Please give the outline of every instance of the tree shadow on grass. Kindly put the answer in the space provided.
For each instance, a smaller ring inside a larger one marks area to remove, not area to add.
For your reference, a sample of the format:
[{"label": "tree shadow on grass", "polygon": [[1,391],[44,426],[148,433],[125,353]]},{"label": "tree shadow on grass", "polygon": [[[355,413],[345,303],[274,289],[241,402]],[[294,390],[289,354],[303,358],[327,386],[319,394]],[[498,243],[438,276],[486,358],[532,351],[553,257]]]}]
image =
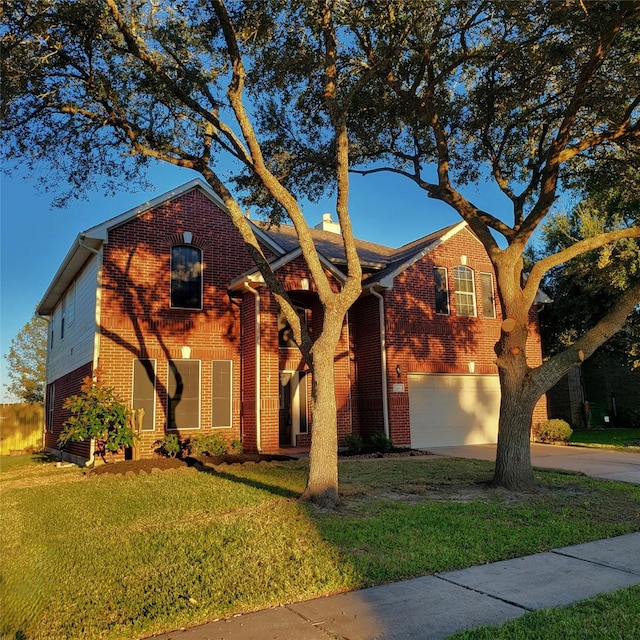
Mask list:
[{"label": "tree shadow on grass", "polygon": [[[221,467],[222,464],[229,464],[224,462],[216,464],[199,459],[193,458],[187,458],[186,462],[197,471],[239,484],[241,484],[270,493],[274,495],[291,499],[299,499],[302,493],[273,484],[268,484],[255,479],[239,476],[224,471]],[[296,459],[292,458],[276,456],[276,458],[287,458],[288,462]]]}]

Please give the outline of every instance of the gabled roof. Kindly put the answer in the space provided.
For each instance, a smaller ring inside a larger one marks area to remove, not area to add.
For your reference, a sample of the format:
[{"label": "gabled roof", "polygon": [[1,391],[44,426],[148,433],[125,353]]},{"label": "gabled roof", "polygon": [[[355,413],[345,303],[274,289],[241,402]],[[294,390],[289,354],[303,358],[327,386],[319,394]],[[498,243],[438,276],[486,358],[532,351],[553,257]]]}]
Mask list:
[{"label": "gabled roof", "polygon": [[[148,211],[177,198],[197,188],[202,192],[223,211],[227,212],[226,206],[206,182],[199,178],[196,178],[176,188],[106,221],[82,232],[77,236],[36,309],[37,313],[44,316],[51,314],[68,288],[92,255],[98,253],[103,243],[108,241],[108,232],[130,221]],[[254,225],[257,236],[278,255],[285,253],[284,249],[278,245],[258,227]]]},{"label": "gabled roof", "polygon": [[[37,308],[37,314],[50,315],[91,256],[99,252],[103,243],[107,242],[110,231],[159,206],[198,188],[222,211],[228,212],[223,202],[202,179],[196,178],[187,183],[89,229],[77,236]],[[356,238],[356,247],[363,269],[368,276],[363,283],[364,287],[389,286],[395,276],[464,227],[466,223],[462,222],[426,236],[396,249]],[[300,248],[296,232],[292,225],[275,226],[265,222],[250,221],[259,240],[275,254],[273,261],[275,269],[300,255]],[[345,276],[341,269],[346,263],[342,235],[312,227],[310,231],[322,262],[338,277],[344,280]],[[245,280],[260,281],[257,268],[236,277],[230,285],[236,285]]]}]

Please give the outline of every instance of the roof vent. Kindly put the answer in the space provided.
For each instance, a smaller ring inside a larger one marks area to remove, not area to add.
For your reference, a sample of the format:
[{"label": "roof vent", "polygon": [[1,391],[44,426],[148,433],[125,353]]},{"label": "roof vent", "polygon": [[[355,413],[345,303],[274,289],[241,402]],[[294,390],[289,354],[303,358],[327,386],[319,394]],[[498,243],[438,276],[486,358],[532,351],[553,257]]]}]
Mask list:
[{"label": "roof vent", "polygon": [[330,232],[332,233],[341,234],[340,224],[332,221],[332,217],[331,213],[324,213],[322,218],[322,222],[315,226],[314,228],[317,229]]}]

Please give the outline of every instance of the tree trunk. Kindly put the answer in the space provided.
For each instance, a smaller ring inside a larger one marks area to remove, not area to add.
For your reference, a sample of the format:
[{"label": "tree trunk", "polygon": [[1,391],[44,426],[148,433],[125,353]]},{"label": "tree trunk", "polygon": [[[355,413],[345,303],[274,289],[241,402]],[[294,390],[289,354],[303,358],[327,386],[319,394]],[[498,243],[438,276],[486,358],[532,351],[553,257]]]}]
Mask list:
[{"label": "tree trunk", "polygon": [[536,400],[526,396],[524,388],[526,385],[522,375],[517,369],[503,369],[500,376],[501,380],[501,399],[496,464],[492,484],[512,490],[519,491],[531,489],[535,484],[530,455],[530,432],[532,416]]},{"label": "tree trunk", "polygon": [[[313,375],[311,404],[312,414],[312,433],[310,453],[309,475],[307,485],[302,497],[328,508],[335,508],[340,502],[338,491],[338,458],[337,413],[334,378],[334,357],[340,334],[342,319],[330,318],[326,315],[323,333],[314,344],[312,352],[313,356]],[[329,327],[328,324],[337,324],[337,327]]]}]

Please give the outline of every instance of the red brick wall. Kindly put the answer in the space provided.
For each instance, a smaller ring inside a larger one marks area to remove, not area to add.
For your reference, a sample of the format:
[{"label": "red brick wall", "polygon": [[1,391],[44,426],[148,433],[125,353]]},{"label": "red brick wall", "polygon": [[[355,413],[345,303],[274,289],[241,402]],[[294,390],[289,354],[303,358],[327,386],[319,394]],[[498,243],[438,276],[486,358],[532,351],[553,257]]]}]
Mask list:
[{"label": "red brick wall", "polygon": [[[44,446],[46,450],[58,450],[58,440],[64,423],[71,416],[68,410],[63,409],[63,404],[66,398],[80,393],[82,384],[84,378],[92,375],[92,363],[90,362],[56,380],[54,384],[55,388],[53,405],[53,424],[49,425],[50,406],[52,385],[47,386],[47,399],[45,407],[45,414],[46,426]],[[88,459],[90,455],[90,441],[74,443],[68,443],[63,451],[69,455],[84,459]]]},{"label": "red brick wall", "polygon": [[384,421],[382,392],[380,327],[379,320],[379,299],[372,295],[361,299],[354,305],[350,312],[350,323],[353,351],[352,375],[354,382],[354,431],[359,433],[367,442],[375,432],[384,432]]},{"label": "red brick wall", "polygon": [[[240,312],[238,306],[231,303],[227,291],[229,281],[253,264],[239,235],[229,218],[198,190],[194,190],[141,215],[112,231],[104,248],[100,324],[101,337],[99,363],[105,383],[116,387],[124,399],[130,402],[132,391],[132,368],[134,358],[157,358],[157,393],[155,430],[142,432],[140,450],[143,457],[151,456],[165,432],[167,401],[168,360],[182,358],[182,346],[190,347],[190,358],[201,360],[201,428],[180,433],[182,439],[216,431],[229,439],[240,437]],[[170,309],[170,253],[172,244],[182,244],[184,231],[194,234],[191,243],[203,251],[203,310]],[[211,429],[212,359],[233,360],[233,429]]]},{"label": "red brick wall", "polygon": [[[397,445],[409,445],[410,438],[408,384],[407,374],[411,372],[469,374],[469,363],[473,361],[475,374],[497,374],[494,346],[500,335],[501,311],[496,291],[494,271],[484,247],[466,227],[396,277],[392,289],[385,292],[387,356],[391,440]],[[473,270],[476,295],[476,317],[457,316],[453,267],[464,263]],[[450,315],[440,315],[435,313],[435,295],[434,270],[435,266],[447,268]],[[483,318],[480,272],[493,273],[496,318]],[[532,315],[527,352],[530,364],[535,365],[541,361],[540,341],[535,315]],[[544,408],[541,400],[533,420],[539,420]],[[404,392],[393,392],[393,384],[404,384]],[[402,369],[399,377],[395,371],[398,365]]]}]

